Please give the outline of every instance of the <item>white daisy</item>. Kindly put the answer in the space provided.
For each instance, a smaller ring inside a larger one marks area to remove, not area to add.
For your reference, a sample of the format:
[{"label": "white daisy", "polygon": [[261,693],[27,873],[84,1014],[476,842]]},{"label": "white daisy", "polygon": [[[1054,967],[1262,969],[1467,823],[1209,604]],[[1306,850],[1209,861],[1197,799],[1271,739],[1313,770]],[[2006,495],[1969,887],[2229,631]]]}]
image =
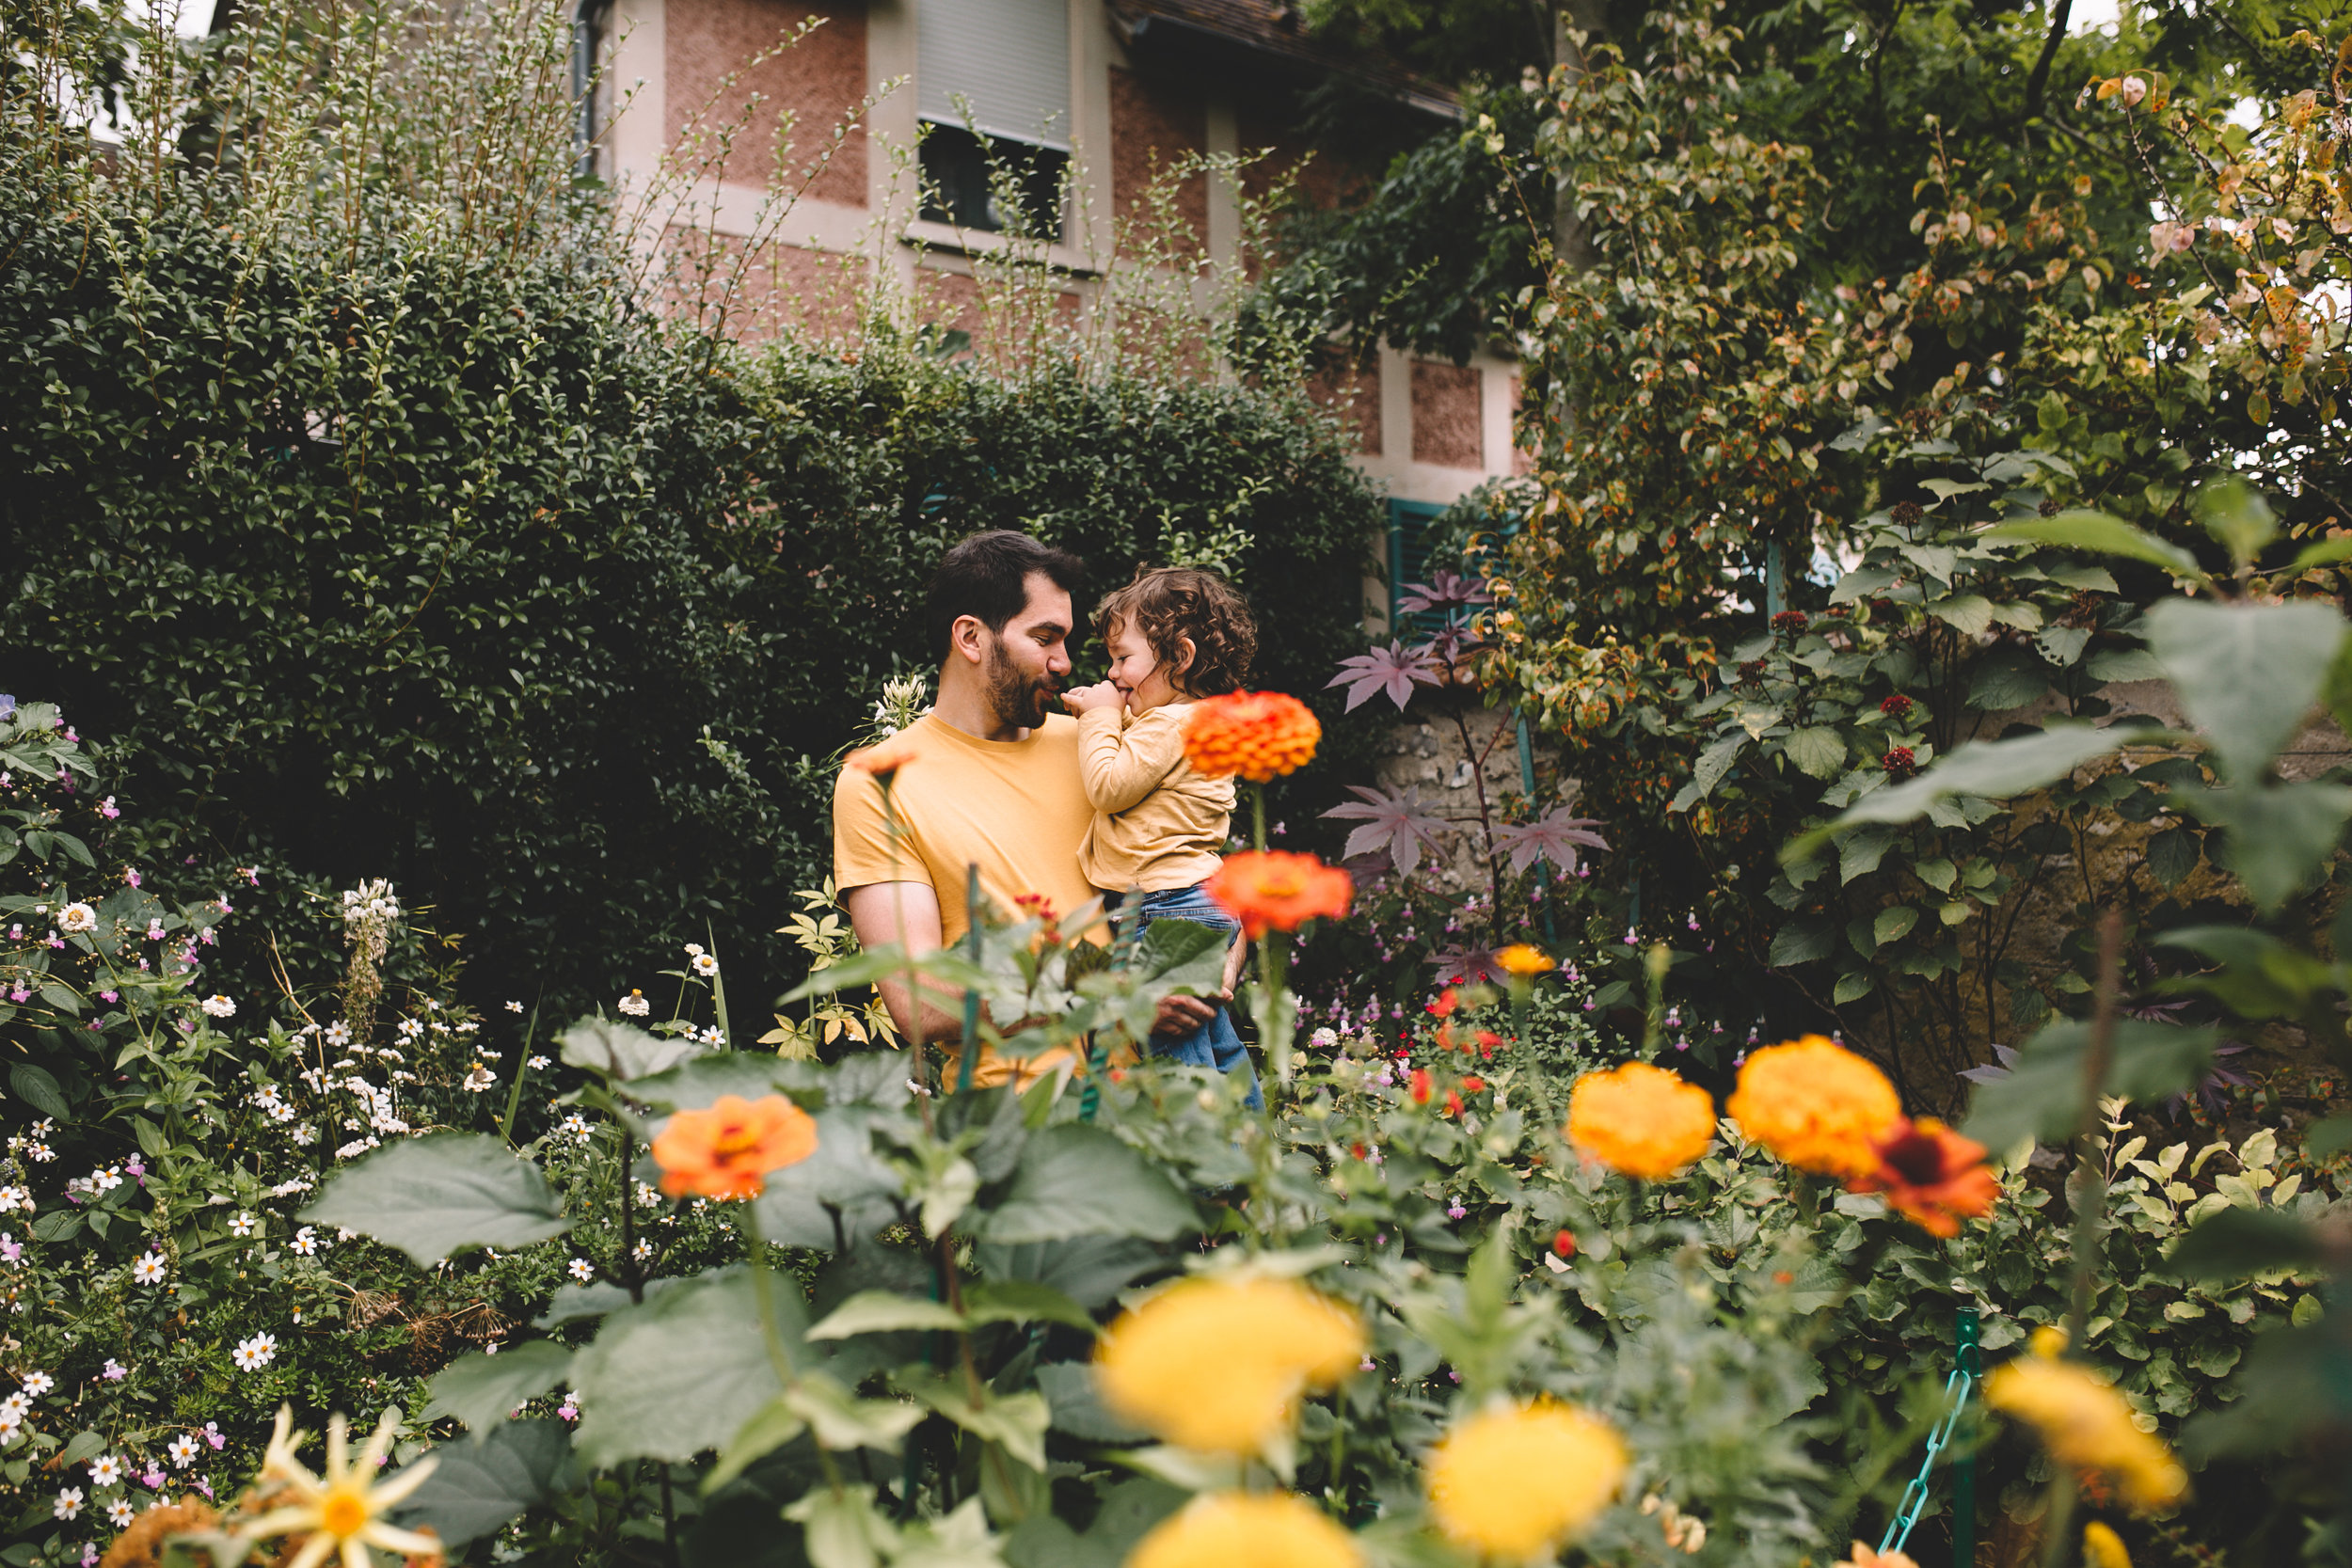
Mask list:
[{"label": "white daisy", "polygon": [[167,1451],[175,1466],[183,1468],[194,1461],[198,1455],[199,1447],[198,1440],[193,1434],[183,1433],[174,1438],[167,1447]]},{"label": "white daisy", "polygon": [[88,903],[77,901],[67,905],[60,913],[58,921],[59,928],[68,934],[82,934],[94,929],[97,924],[95,911]]},{"label": "white daisy", "polygon": [[325,1043],[330,1048],[340,1050],[350,1042],[351,1032],[347,1023],[340,1020],[326,1026],[324,1035]]},{"label": "white daisy", "polygon": [[241,1212],[230,1221],[230,1227],[233,1237],[247,1237],[253,1234],[255,1227],[254,1216],[248,1212]]},{"label": "white daisy", "polygon": [[300,1256],[314,1256],[319,1249],[321,1244],[316,1236],[314,1227],[306,1226],[299,1229],[290,1244],[293,1251]]},{"label": "white daisy", "polygon": [[38,1370],[24,1378],[23,1392],[30,1398],[38,1398],[49,1392],[55,1386],[55,1380],[44,1371]]},{"label": "white daisy", "polygon": [[411,1461],[386,1481],[375,1479],[398,1425],[398,1418],[389,1410],[357,1456],[350,1456],[345,1418],[339,1414],[329,1419],[325,1472],[315,1475],[294,1457],[306,1434],[290,1433],[291,1410],[281,1406],[261,1475],[281,1503],[250,1523],[233,1540],[239,1561],[260,1540],[304,1533],[310,1538],[294,1554],[287,1568],[316,1568],[337,1557],[344,1568],[368,1568],[371,1546],[397,1555],[438,1557],[442,1544],[437,1537],[402,1530],[386,1522],[385,1515],[432,1474],[439,1461],[430,1455]]},{"label": "white daisy", "polygon": [[70,1520],[77,1516],[84,1500],[84,1492],[79,1488],[63,1488],[58,1494],[53,1508],[54,1517],[59,1520]]},{"label": "white daisy", "polygon": [[413,1041],[421,1037],[424,1031],[424,1024],[422,1021],[415,1018],[402,1019],[398,1026],[398,1033],[403,1037]]},{"label": "white daisy", "polygon": [[691,968],[698,976],[707,977],[716,974],[720,966],[716,956],[706,953],[699,953],[692,958]]},{"label": "white daisy", "polygon": [[126,1528],[135,1520],[136,1510],[125,1499],[119,1497],[107,1504],[107,1513],[110,1521],[117,1529]]},{"label": "white daisy", "polygon": [[201,1009],[206,1015],[215,1018],[226,1019],[234,1016],[238,1006],[232,999],[222,993],[215,993],[200,1004]]},{"label": "white daisy", "polygon": [[594,1265],[585,1259],[574,1257],[568,1264],[568,1271],[574,1279],[586,1282],[594,1278],[596,1272]]},{"label": "white daisy", "polygon": [[161,1282],[166,1275],[167,1269],[165,1261],[158,1252],[150,1251],[135,1261],[132,1267],[135,1280],[141,1285],[152,1286]]},{"label": "white daisy", "polygon": [[87,1466],[92,1486],[102,1488],[119,1482],[126,1471],[122,1463],[113,1455],[100,1455]]},{"label": "white daisy", "polygon": [[505,1009],[511,1013],[521,1014],[524,1010],[523,1005],[519,1001],[510,1000],[504,1004]]},{"label": "white daisy", "polygon": [[239,1370],[248,1371],[257,1370],[274,1360],[277,1346],[274,1337],[262,1333],[240,1342],[233,1351],[232,1357]]}]

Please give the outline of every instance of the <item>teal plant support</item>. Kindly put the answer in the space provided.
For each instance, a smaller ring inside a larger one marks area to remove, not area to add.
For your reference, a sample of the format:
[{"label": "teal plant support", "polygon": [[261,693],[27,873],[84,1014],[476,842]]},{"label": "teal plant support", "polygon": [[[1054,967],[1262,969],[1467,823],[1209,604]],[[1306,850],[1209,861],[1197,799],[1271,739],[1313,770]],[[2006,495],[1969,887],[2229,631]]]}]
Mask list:
[{"label": "teal plant support", "polygon": [[[977,990],[967,988],[963,996],[961,1037],[958,1088],[959,1093],[967,1092],[973,1085],[978,1041],[978,1021],[980,999]],[[981,956],[978,867],[976,863],[968,866],[966,911],[968,925],[967,954],[977,967]],[[919,1004],[913,1008],[918,1020],[921,1010]]]},{"label": "teal plant support", "polygon": [[[1902,1550],[1931,1497],[1930,1481],[1937,1459],[1960,1429],[1978,1375],[1977,1316],[1973,1307],[1960,1307],[1955,1327],[1956,1363],[1946,1383],[1946,1411],[1930,1434],[1920,1468],[1904,1492],[1898,1510],[1877,1549],[1881,1554]],[[1973,1556],[1974,1514],[1974,1465],[1963,1443],[1962,1455],[1955,1463],[1954,1518],[1955,1563],[1967,1564]]]},{"label": "teal plant support", "polygon": [[[1958,1452],[1953,1464],[1953,1561],[1956,1568],[1973,1568],[1976,1528],[1976,1479],[1974,1424],[1971,1419],[1960,1430]],[[1958,1371],[1974,1380],[1982,1376],[1979,1341],[1979,1317],[1975,1307],[1962,1305],[1955,1311],[1955,1358]]]}]

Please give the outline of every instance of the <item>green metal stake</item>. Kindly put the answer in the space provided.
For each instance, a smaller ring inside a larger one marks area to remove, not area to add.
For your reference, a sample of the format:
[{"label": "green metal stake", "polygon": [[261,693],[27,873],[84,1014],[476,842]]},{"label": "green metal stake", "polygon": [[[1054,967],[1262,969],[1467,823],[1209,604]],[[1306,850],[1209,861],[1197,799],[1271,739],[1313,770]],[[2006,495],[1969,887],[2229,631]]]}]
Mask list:
[{"label": "green metal stake", "polygon": [[[1973,1422],[1965,1420],[1958,1434],[1958,1455],[1953,1464],[1953,1561],[1956,1568],[1973,1568],[1975,1558],[1976,1518],[1976,1470],[1973,1447]],[[1981,1376],[1978,1311],[1971,1306],[1959,1306],[1955,1320],[1956,1363],[1959,1370],[1974,1379]]]},{"label": "green metal stake", "polygon": [[[963,999],[961,1055],[957,1093],[968,1092],[973,1085],[977,1050],[980,998],[976,989],[967,988]],[[977,967],[981,956],[981,938],[978,925],[979,883],[977,865],[975,862],[968,866],[967,886],[967,954]],[[919,1003],[914,1009],[920,1017]]]}]

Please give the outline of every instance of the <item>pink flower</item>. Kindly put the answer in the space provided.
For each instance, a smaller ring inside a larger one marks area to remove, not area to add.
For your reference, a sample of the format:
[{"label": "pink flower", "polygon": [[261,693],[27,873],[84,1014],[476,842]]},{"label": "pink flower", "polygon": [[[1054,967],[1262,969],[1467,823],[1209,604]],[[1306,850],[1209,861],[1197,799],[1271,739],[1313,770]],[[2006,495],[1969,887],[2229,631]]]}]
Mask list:
[{"label": "pink flower", "polygon": [[559,1418],[568,1422],[576,1420],[580,1415],[576,1405],[568,1398],[556,1413]]},{"label": "pink flower", "polygon": [[118,991],[109,990],[99,992],[102,999],[110,1004],[116,1003],[119,1000]]},{"label": "pink flower", "polygon": [[143,1175],[146,1168],[141,1161],[133,1158],[124,1167],[127,1173],[135,1176]]},{"label": "pink flower", "polygon": [[8,1232],[0,1232],[0,1259],[12,1263],[21,1259],[23,1253],[22,1243],[17,1243]]},{"label": "pink flower", "polygon": [[101,1375],[107,1381],[122,1381],[127,1375],[127,1369],[123,1368],[117,1360],[110,1358],[104,1363]]},{"label": "pink flower", "polygon": [[165,1472],[160,1468],[151,1464],[151,1467],[139,1477],[140,1481],[150,1488],[159,1490],[165,1485],[167,1479]]},{"label": "pink flower", "polygon": [[[226,1439],[225,1435],[219,1433],[215,1422],[208,1421],[205,1426],[203,1436],[214,1450],[218,1451],[225,1447]],[[205,1493],[210,1497],[209,1488]]]},{"label": "pink flower", "polygon": [[141,885],[141,879],[139,873],[134,868],[126,868],[124,875],[124,881],[131,887],[137,890]]},{"label": "pink flower", "polygon": [[113,796],[107,796],[100,806],[100,816],[110,820],[119,818],[120,814]]},{"label": "pink flower", "polygon": [[[195,1483],[198,1489],[209,1499],[214,1497],[215,1494],[209,1483],[209,1478],[199,1477]],[[220,1446],[216,1442],[215,1447]]]},{"label": "pink flower", "polygon": [[12,1003],[22,1004],[27,1002],[30,998],[30,991],[19,985],[9,992],[9,998]]}]

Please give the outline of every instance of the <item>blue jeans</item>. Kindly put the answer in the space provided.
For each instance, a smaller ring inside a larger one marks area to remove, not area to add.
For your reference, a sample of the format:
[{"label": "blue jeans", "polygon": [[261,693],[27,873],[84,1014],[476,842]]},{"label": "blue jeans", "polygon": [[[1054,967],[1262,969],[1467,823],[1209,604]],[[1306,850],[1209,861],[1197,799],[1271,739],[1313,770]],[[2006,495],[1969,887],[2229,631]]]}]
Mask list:
[{"label": "blue jeans", "polygon": [[[1224,1074],[1244,1073],[1249,1085],[1245,1102],[1252,1110],[1263,1108],[1263,1102],[1253,1062],[1235,1030],[1230,1008],[1220,1004],[1214,1017],[1200,1028],[1181,1037],[1154,1035],[1147,1040],[1151,1055],[1193,1067],[1213,1068]],[[1239,922],[1204,894],[1199,886],[1179,889],[1128,894],[1120,913],[1134,920],[1137,934],[1154,919],[1180,919],[1238,935]]]}]

